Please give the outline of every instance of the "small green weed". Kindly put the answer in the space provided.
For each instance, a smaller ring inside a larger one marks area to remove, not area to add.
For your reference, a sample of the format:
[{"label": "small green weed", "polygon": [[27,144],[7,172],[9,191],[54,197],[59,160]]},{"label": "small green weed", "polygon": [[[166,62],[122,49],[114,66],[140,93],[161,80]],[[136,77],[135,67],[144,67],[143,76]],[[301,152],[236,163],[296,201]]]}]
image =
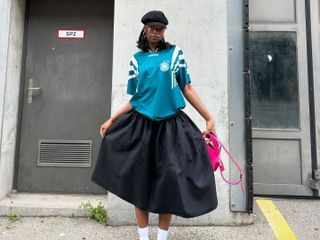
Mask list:
[{"label": "small green weed", "polygon": [[69,216],[69,218],[73,219],[77,219],[76,215],[73,213],[72,212]]},{"label": "small green weed", "polygon": [[5,227],[7,228],[5,229],[9,229],[11,228],[13,223],[19,220],[20,220],[20,216],[19,215],[15,213],[10,209],[7,214],[7,217],[8,221]]},{"label": "small green weed", "polygon": [[86,203],[82,203],[79,208],[84,209],[88,211],[90,215],[89,218],[94,220],[104,225],[107,225],[107,219],[106,210],[104,206],[103,206],[101,202],[100,201],[97,207],[91,206],[93,205],[89,202]]},{"label": "small green weed", "polygon": [[12,223],[17,221],[20,220],[20,216],[12,211],[13,210],[9,210],[7,215],[8,221]]}]

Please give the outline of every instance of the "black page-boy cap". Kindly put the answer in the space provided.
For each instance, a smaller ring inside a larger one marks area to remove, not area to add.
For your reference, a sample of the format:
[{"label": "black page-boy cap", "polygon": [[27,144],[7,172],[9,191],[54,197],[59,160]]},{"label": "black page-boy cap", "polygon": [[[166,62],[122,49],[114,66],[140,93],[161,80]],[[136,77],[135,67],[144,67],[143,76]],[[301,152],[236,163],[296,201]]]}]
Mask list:
[{"label": "black page-boy cap", "polygon": [[168,20],[162,11],[153,10],[148,12],[141,18],[141,22],[144,24],[146,24],[152,26],[159,26],[166,27],[168,24]]}]

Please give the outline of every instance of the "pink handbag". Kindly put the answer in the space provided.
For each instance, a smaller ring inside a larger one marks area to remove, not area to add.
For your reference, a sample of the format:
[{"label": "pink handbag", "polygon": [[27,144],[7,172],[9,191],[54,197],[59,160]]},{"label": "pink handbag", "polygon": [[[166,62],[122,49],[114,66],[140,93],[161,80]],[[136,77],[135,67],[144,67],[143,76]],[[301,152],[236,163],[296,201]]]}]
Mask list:
[{"label": "pink handbag", "polygon": [[[203,138],[205,141],[210,159],[213,171],[216,171],[219,167],[222,178],[226,183],[230,184],[235,185],[240,183],[241,188],[243,193],[245,194],[245,192],[242,179],[242,171],[239,165],[234,159],[226,148],[221,142],[218,138],[216,134],[211,132],[206,135],[203,131]],[[238,181],[229,181],[223,176],[223,172],[225,169],[222,160],[220,156],[221,151],[221,147],[224,150],[229,157],[234,163],[236,165],[240,172],[240,177]]]}]

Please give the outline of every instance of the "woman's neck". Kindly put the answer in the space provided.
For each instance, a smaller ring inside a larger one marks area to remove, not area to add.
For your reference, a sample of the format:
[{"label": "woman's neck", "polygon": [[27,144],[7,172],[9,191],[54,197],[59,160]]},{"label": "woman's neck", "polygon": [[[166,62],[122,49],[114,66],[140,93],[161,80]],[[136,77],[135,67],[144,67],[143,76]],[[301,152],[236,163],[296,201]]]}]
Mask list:
[{"label": "woman's neck", "polygon": [[154,49],[148,49],[149,52],[155,52],[159,50],[158,48]]},{"label": "woman's neck", "polygon": [[159,50],[158,49],[157,44],[150,44],[149,42],[149,51],[152,52]]}]

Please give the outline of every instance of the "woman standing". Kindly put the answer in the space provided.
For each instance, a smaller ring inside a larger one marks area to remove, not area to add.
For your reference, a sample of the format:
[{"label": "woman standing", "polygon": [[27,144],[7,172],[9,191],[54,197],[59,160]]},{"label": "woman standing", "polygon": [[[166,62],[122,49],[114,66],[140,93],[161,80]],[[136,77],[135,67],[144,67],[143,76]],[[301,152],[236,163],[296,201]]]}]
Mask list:
[{"label": "woman standing", "polygon": [[201,132],[190,118],[181,110],[186,106],[184,96],[198,112],[202,115],[206,122],[206,132],[215,130],[213,119],[191,85],[186,62],[182,51],[178,46],[172,45],[164,40],[164,33],[169,22],[162,11],[150,11],[143,16],[141,20],[144,25],[137,43],[140,50],[131,57],[127,93],[133,95],[130,101],[103,124],[100,129],[100,133],[103,137],[96,165],[91,179],[102,187],[134,205],[140,240],[149,240],[148,219],[148,212],[159,213],[157,240],[166,240],[172,214],[186,218],[199,216],[216,209],[218,203],[217,199],[214,176]]}]

